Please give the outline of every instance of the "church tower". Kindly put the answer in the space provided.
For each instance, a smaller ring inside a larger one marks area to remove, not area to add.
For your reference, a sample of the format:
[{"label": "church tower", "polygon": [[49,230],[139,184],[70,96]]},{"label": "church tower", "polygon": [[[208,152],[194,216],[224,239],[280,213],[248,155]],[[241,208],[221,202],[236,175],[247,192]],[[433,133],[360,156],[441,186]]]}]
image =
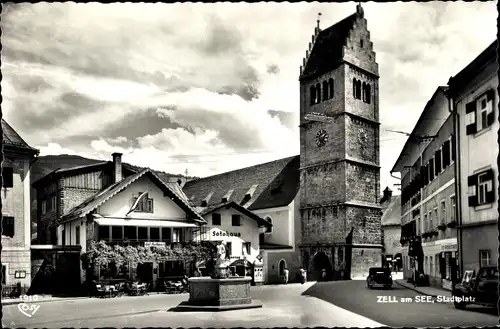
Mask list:
[{"label": "church tower", "polygon": [[363,9],[359,3],[355,13],[325,30],[319,28],[319,19],[300,70],[300,151],[301,171],[300,204],[301,238],[299,244],[302,264],[308,271],[312,281],[323,272],[327,279],[345,279],[366,276],[370,267],[380,266],[382,259],[381,210],[378,203],[380,191],[379,140],[379,105],[378,68]]}]

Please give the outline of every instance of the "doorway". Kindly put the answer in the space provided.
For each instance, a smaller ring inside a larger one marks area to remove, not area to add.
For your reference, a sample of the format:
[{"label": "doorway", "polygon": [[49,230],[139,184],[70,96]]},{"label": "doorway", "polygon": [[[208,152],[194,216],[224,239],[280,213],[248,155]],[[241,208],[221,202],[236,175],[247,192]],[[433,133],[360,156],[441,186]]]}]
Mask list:
[{"label": "doorway", "polygon": [[[312,268],[313,270],[313,276],[314,280],[321,281],[326,281],[331,280],[333,274],[333,270],[331,264],[331,263],[327,255],[323,252],[318,252],[314,255],[313,260]],[[325,272],[325,276],[323,279],[322,274],[323,270]]]},{"label": "doorway", "polygon": [[287,266],[286,265],[286,261],[283,259],[282,258],[279,262],[278,268],[279,270],[279,276],[281,279],[284,275],[284,270],[285,270]]}]

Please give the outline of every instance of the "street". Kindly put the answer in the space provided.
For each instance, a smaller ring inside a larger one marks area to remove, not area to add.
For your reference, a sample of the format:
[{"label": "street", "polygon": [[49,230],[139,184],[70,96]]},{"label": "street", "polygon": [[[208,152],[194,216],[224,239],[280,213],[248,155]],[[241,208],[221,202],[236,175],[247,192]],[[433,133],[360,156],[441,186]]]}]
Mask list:
[{"label": "street", "polygon": [[[416,302],[416,296],[423,296],[418,293],[402,287],[395,283],[392,290],[371,290],[366,287],[365,281],[346,281],[318,283],[303,293],[321,299],[355,313],[392,327],[438,327],[487,326],[498,325],[499,321],[493,310],[477,306],[468,305],[465,310],[455,310],[453,303],[439,303],[434,299],[434,303],[422,302]],[[407,297],[408,303],[401,302],[401,298]],[[388,302],[395,299],[399,301],[398,303]],[[443,296],[450,296],[450,293],[444,293]],[[379,299],[386,299],[382,303]],[[383,298],[377,296],[388,296]]]},{"label": "street", "polygon": [[264,304],[263,308],[213,313],[209,312],[194,312],[186,313],[167,311],[188,299],[188,294],[176,295],[167,295],[163,294],[137,297],[123,297],[108,299],[82,299],[78,300],[38,303],[40,307],[32,318],[27,317],[20,312],[17,305],[10,305],[3,308],[4,315],[3,324],[8,327],[130,327],[284,327],[310,327],[319,326],[330,327],[334,326],[345,327],[378,327],[380,324],[339,308],[329,303],[316,298],[301,294],[315,283],[308,283],[304,285],[296,284],[273,286],[252,287],[252,297],[259,300]]},{"label": "street", "polygon": [[498,324],[498,317],[484,308],[469,306],[465,311],[455,310],[452,303],[385,303],[377,302],[379,296],[390,296],[386,300],[405,297],[414,300],[418,293],[395,285],[392,290],[370,290],[366,288],[364,281],[342,281],[336,282],[298,284],[252,287],[252,297],[259,300],[264,304],[264,308],[213,313],[209,312],[173,312],[172,308],[188,298],[188,294],[176,295],[156,295],[137,297],[124,297],[108,299],[86,299],[39,303],[39,310],[30,318],[20,312],[17,305],[4,306],[3,324],[8,327],[157,327],[161,326],[180,327],[309,327],[317,326],[332,327],[375,327],[384,325],[398,327],[426,327],[489,326]]}]

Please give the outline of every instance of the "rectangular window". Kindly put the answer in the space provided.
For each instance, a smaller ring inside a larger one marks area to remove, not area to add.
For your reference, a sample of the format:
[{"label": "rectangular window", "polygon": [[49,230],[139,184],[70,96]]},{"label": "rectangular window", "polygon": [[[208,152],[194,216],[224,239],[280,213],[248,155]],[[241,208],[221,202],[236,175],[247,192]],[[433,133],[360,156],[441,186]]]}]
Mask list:
[{"label": "rectangular window", "polygon": [[429,220],[428,225],[426,231],[430,231],[432,229],[433,225],[433,216],[432,211],[429,211],[428,216]]},{"label": "rectangular window", "polygon": [[490,251],[488,250],[480,250],[480,263],[481,267],[487,266],[491,264],[491,258]]},{"label": "rectangular window", "polygon": [[2,182],[3,188],[12,188],[13,186],[13,168],[11,167],[2,167],[2,172],[3,184]]},{"label": "rectangular window", "polygon": [[110,227],[108,226],[99,226],[98,231],[98,235],[99,241],[109,241],[110,233]]},{"label": "rectangular window", "polygon": [[160,239],[160,228],[158,227],[150,227],[150,240],[153,241],[159,241]]},{"label": "rectangular window", "polygon": [[488,174],[489,173],[482,173],[478,175],[478,203],[479,205],[489,203],[489,201],[486,196],[487,196],[488,192],[493,192],[493,190],[492,186],[493,182],[490,178]]},{"label": "rectangular window", "polygon": [[15,218],[10,216],[3,216],[2,219],[2,236],[10,237],[14,237],[15,229]]},{"label": "rectangular window", "polygon": [[251,255],[251,242],[245,242],[242,244],[243,248],[243,249],[246,254],[247,255]]},{"label": "rectangular window", "polygon": [[147,227],[138,227],[138,240],[141,241],[147,241],[148,239],[148,231]]},{"label": "rectangular window", "polygon": [[80,245],[80,226],[76,226],[75,229],[75,243],[76,245]]},{"label": "rectangular window", "polygon": [[446,200],[442,200],[441,203],[441,214],[440,223],[444,223],[447,217],[446,214]]},{"label": "rectangular window", "polygon": [[121,226],[112,226],[112,240],[116,241],[119,240],[123,240],[123,227]]},{"label": "rectangular window", "polygon": [[62,245],[65,246],[66,244],[66,234],[65,229],[62,229],[61,235]]},{"label": "rectangular window", "polygon": [[47,212],[47,202],[46,200],[42,200],[41,205],[41,213],[44,214]]},{"label": "rectangular window", "polygon": [[217,213],[213,213],[212,216],[212,225],[216,226],[220,226],[221,224],[221,214]]},{"label": "rectangular window", "polygon": [[177,243],[177,242],[181,242],[181,228],[173,228],[172,241],[172,242]]},{"label": "rectangular window", "polygon": [[428,165],[429,167],[429,182],[431,182],[434,178],[435,174],[434,169],[434,158],[431,158]]},{"label": "rectangular window", "polygon": [[436,176],[441,172],[442,168],[441,150],[437,150],[435,153],[434,160],[435,158],[435,174]]},{"label": "rectangular window", "polygon": [[482,96],[477,100],[476,107],[478,110],[477,126],[477,130],[479,131],[488,127],[488,122],[487,117],[489,112],[491,112],[488,105],[489,105],[486,98],[486,94]]},{"label": "rectangular window", "polygon": [[162,241],[167,243],[171,243],[172,237],[172,233],[171,228],[162,228],[161,232],[162,234]]},{"label": "rectangular window", "polygon": [[434,229],[436,224],[440,222],[439,214],[438,209],[436,206],[434,209],[434,219],[435,217],[434,225],[431,226],[431,229]]},{"label": "rectangular window", "polygon": [[6,265],[2,265],[2,281],[1,279],[2,285],[4,285],[6,284],[6,282],[7,269]]},{"label": "rectangular window", "polygon": [[455,196],[451,196],[450,199],[450,222],[453,222],[455,220],[456,204],[456,200]]},{"label": "rectangular window", "polygon": [[[140,212],[153,213],[153,199],[149,198],[149,194],[145,194],[139,201],[137,205],[137,207],[134,211]],[[139,193],[137,196],[133,197],[133,204],[138,201],[139,196],[143,194],[144,193]]]},{"label": "rectangular window", "polygon": [[233,214],[232,217],[232,226],[241,226],[241,216],[239,215]]},{"label": "rectangular window", "polygon": [[137,240],[137,227],[135,226],[125,226],[124,229],[124,239],[126,240],[133,241]]},{"label": "rectangular window", "polygon": [[443,161],[442,165],[444,169],[445,168],[450,165],[451,161],[451,142],[448,140],[443,143],[442,150],[442,155]]}]

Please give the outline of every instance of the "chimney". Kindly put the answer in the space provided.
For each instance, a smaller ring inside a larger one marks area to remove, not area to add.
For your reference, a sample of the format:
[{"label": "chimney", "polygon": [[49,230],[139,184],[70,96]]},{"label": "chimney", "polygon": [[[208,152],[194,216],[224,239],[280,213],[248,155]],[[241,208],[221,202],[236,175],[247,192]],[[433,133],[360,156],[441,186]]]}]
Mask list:
[{"label": "chimney", "polygon": [[116,183],[122,180],[122,153],[116,153],[116,152],[112,154],[113,160],[113,183]]}]

